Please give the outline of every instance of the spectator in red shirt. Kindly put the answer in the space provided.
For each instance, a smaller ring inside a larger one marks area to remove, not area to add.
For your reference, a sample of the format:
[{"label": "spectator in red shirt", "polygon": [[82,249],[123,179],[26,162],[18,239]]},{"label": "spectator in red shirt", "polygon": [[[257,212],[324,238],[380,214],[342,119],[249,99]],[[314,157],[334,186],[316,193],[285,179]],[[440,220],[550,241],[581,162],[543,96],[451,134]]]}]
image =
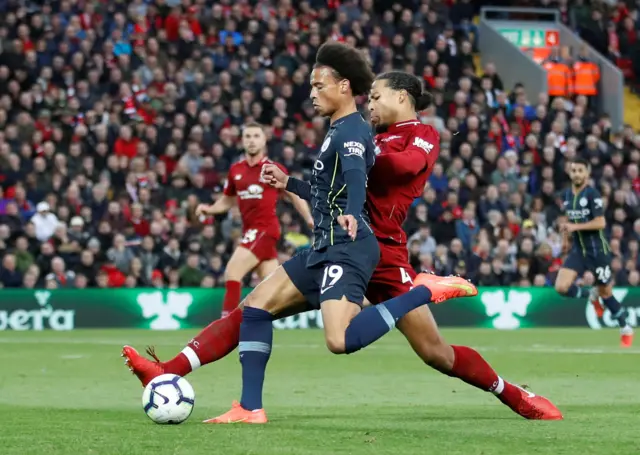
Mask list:
[{"label": "spectator in red shirt", "polygon": [[120,133],[118,138],[115,142],[114,147],[114,152],[116,156],[123,156],[127,157],[131,159],[135,157],[137,152],[137,146],[139,139],[132,136],[132,129],[127,125],[125,125],[120,128]]}]

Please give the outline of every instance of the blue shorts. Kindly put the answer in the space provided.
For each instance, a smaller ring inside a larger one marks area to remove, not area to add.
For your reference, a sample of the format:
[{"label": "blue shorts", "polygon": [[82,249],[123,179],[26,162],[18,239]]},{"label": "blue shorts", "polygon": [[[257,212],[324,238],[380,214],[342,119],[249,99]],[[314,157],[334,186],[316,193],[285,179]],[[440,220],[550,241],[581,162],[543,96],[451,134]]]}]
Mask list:
[{"label": "blue shorts", "polygon": [[576,271],[580,277],[585,271],[589,271],[593,273],[597,284],[602,285],[608,284],[612,276],[611,265],[611,257],[610,253],[599,252],[599,253],[584,253],[578,250],[572,249],[565,260],[562,267]]},{"label": "blue shorts", "polygon": [[375,236],[369,235],[363,239],[327,247],[320,250],[306,249],[299,252],[292,258],[283,264],[283,268],[295,286],[303,295],[307,299],[310,309],[319,309],[322,302],[329,300],[340,300],[344,295],[350,302],[362,305],[369,281],[378,263],[380,256],[379,246]]}]

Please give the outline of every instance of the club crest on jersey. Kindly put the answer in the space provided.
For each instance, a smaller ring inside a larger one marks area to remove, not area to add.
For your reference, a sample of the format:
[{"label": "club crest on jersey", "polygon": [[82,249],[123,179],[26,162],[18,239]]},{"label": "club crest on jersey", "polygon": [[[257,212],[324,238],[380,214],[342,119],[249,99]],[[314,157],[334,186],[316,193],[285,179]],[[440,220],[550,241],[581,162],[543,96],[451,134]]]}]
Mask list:
[{"label": "club crest on jersey", "polygon": [[587,199],[583,197],[583,198],[580,199],[579,203],[581,207],[586,207],[588,203]]},{"label": "club crest on jersey", "polygon": [[236,180],[240,180],[242,177],[242,175],[237,175],[233,178]]},{"label": "club crest on jersey", "polygon": [[428,142],[421,138],[415,136],[414,140],[413,145],[422,149],[428,154],[433,150],[434,146],[434,145]]},{"label": "club crest on jersey", "polygon": [[321,153],[325,152],[329,147],[331,141],[331,137],[327,137],[324,141],[320,149]]},{"label": "club crest on jersey", "polygon": [[362,143],[354,141],[348,141],[343,144],[344,149],[346,149],[347,153],[346,152],[345,157],[353,156],[357,156],[361,158],[364,156],[365,151],[365,147]]}]

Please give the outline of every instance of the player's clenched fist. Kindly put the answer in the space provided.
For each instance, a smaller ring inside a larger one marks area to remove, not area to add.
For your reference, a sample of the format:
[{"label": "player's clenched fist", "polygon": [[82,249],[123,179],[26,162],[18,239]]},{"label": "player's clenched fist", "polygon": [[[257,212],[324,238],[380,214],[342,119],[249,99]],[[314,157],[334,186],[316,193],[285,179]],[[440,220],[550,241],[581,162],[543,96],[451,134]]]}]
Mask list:
[{"label": "player's clenched fist", "polygon": [[288,177],[277,165],[273,164],[264,164],[261,170],[261,179],[273,187],[279,189],[285,189],[288,181]]},{"label": "player's clenched fist", "polygon": [[210,210],[212,206],[213,205],[205,204],[198,204],[195,210],[195,215],[198,217],[203,216],[207,216],[211,214]]},{"label": "player's clenched fist", "polygon": [[341,215],[337,217],[338,224],[349,233],[348,234],[352,240],[355,240],[357,232],[357,222],[356,218],[352,215]]}]

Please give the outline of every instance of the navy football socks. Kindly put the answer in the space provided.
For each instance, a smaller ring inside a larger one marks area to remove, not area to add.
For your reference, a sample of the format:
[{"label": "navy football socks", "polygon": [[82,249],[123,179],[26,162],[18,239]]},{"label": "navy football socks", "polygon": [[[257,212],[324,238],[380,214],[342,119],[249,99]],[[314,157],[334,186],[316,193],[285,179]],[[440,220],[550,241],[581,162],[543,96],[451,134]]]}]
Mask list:
[{"label": "navy football socks", "polygon": [[627,313],[625,310],[613,295],[602,299],[605,306],[610,312],[613,319],[617,320],[619,325],[621,328],[626,326],[627,322],[626,323]]},{"label": "navy football socks", "polygon": [[431,291],[424,286],[418,286],[407,293],[374,306],[370,306],[364,309],[357,316],[353,318],[345,333],[345,352],[348,354],[355,352],[371,344],[393,329],[398,320],[411,311],[431,301]]},{"label": "navy football socks", "polygon": [[262,393],[266,367],[270,356],[273,340],[273,329],[272,325],[273,317],[270,313],[264,310],[249,307],[245,307],[243,311],[243,319],[240,329],[239,356],[242,367],[242,391],[241,404],[244,409],[253,410],[262,409]]},{"label": "navy football socks", "polygon": [[566,295],[567,297],[576,298],[585,298],[589,296],[589,294],[590,290],[588,288],[584,287],[580,287],[574,284],[572,284],[567,291]]}]

